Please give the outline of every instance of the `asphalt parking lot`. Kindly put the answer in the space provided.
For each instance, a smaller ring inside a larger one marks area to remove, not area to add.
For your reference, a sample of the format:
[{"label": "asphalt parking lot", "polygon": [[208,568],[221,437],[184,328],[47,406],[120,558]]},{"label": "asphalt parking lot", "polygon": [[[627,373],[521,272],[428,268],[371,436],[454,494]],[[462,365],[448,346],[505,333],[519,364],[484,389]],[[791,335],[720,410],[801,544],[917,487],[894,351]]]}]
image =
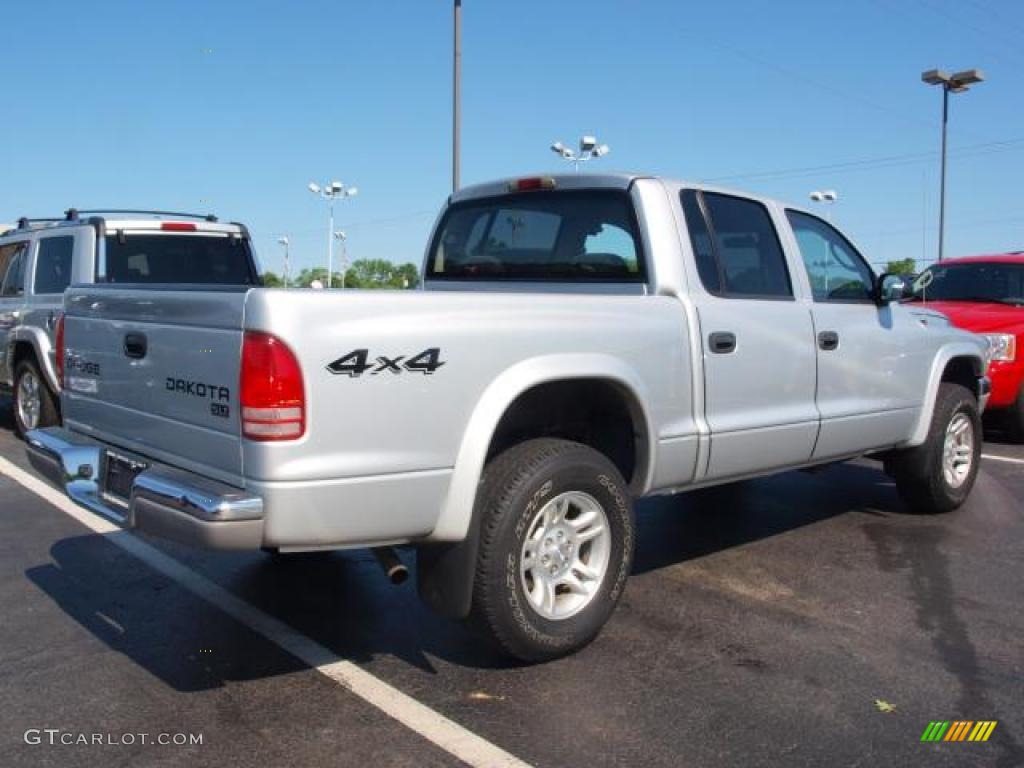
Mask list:
[{"label": "asphalt parking lot", "polygon": [[[149,541],[186,579],[171,577],[123,547],[124,533],[98,534],[26,487],[0,464],[0,760],[5,765],[375,765],[459,765],[473,746],[443,748],[369,704],[359,693],[273,642],[245,617],[271,617],[293,647],[324,649],[520,760],[536,766],[625,766],[1024,765],[1024,447],[1001,442],[994,436],[970,503],[951,516],[923,517],[905,514],[889,479],[871,462],[856,462],[812,474],[799,473],[640,504],[637,566],[618,611],[598,641],[577,656],[538,667],[519,667],[490,652],[465,628],[434,616],[417,602],[413,584],[390,587],[368,554],[356,552],[305,556],[281,563],[261,554],[212,554]],[[202,744],[48,744],[45,729],[72,734],[202,734]],[[998,721],[987,743],[920,742],[924,729],[934,720]],[[21,444],[11,434],[8,404],[0,398],[0,458],[28,470]],[[188,574],[197,574],[228,597],[210,601],[188,588]],[[246,607],[235,614],[222,609],[226,599]],[[25,743],[30,729],[41,732],[39,744]]]}]

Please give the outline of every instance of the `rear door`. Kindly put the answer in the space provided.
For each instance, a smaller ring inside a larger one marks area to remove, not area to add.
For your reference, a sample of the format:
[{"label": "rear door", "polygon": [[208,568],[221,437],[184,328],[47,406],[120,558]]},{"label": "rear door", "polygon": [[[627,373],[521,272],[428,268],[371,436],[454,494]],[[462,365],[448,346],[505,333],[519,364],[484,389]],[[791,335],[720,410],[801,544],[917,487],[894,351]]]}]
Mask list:
[{"label": "rear door", "polygon": [[759,201],[718,193],[682,190],[681,201],[693,253],[692,264],[687,264],[688,278],[698,314],[703,345],[705,416],[712,436],[706,479],[727,478],[807,462],[811,455],[819,424],[815,398],[815,356],[811,318],[806,306],[796,300],[793,283],[771,212]]},{"label": "rear door", "polygon": [[926,329],[898,302],[879,307],[873,299],[874,274],[866,260],[841,233],[825,221],[800,211],[785,211],[809,279],[817,348],[818,372],[817,404],[822,418],[821,431],[814,453],[814,459],[836,458],[891,445],[906,439],[916,422],[930,370],[933,347],[925,339]]},{"label": "rear door", "polygon": [[124,289],[101,286],[71,288],[67,295],[65,329],[65,422],[74,429],[160,461],[231,482],[241,477],[241,457],[239,441],[238,390],[245,289],[201,292],[166,289]]},{"label": "rear door", "polygon": [[40,346],[48,357],[47,368],[53,372],[54,358],[53,341],[56,319],[63,306],[63,293],[72,281],[73,260],[77,238],[83,238],[86,232],[80,228],[79,232],[65,230],[41,233],[36,240],[34,258],[30,259],[26,283],[29,291],[21,324],[45,330],[49,344]]},{"label": "rear door", "polygon": [[10,334],[17,325],[24,308],[24,276],[30,241],[27,239],[0,246],[0,381],[10,381],[13,375],[8,365],[6,353]]},{"label": "rear door", "polygon": [[130,222],[111,225],[99,252],[95,286],[72,288],[66,296],[65,419],[73,428],[148,457],[229,482],[240,482],[242,473],[238,403],[238,383],[246,291],[259,281],[247,238],[222,226],[181,222]]}]

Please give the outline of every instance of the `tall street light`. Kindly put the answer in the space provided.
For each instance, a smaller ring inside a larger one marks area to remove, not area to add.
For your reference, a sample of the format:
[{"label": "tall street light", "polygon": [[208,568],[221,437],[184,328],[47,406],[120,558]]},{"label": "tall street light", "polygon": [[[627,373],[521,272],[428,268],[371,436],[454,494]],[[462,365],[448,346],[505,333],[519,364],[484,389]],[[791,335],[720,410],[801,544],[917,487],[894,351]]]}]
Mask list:
[{"label": "tall street light", "polygon": [[[835,204],[838,199],[838,193],[834,190],[818,190],[810,192],[809,197],[812,202],[825,204],[826,220],[831,223],[831,206]],[[824,285],[826,293],[830,290],[831,243],[823,237],[821,241],[823,247],[824,253],[822,261],[815,265],[822,267],[824,274]]]},{"label": "tall street light", "polygon": [[944,254],[944,227],[945,203],[947,140],[948,104],[949,93],[964,93],[972,85],[982,82],[984,78],[982,71],[978,69],[965,70],[950,75],[943,71],[936,69],[923,72],[921,77],[923,82],[930,85],[941,85],[943,90],[942,125],[941,160],[940,200],[938,260],[942,261]]},{"label": "tall street light", "polygon": [[462,56],[461,37],[461,18],[462,0],[454,0],[453,17],[453,132],[452,139],[453,143],[452,154],[452,193],[458,191],[460,180],[460,150],[461,128],[461,60]]},{"label": "tall street light", "polygon": [[334,238],[340,242],[342,251],[341,254],[341,289],[345,289],[345,284],[347,268],[347,258],[346,247],[347,235],[345,231],[339,231],[334,231]]},{"label": "tall street light", "polygon": [[809,197],[811,201],[825,204],[826,218],[831,223],[830,209],[836,203],[838,199],[838,193],[834,190],[824,190],[820,191],[814,191],[810,193]]},{"label": "tall street light", "polygon": [[328,267],[326,288],[330,288],[332,283],[334,227],[334,203],[337,198],[345,199],[355,196],[358,192],[357,187],[346,187],[341,181],[334,181],[323,186],[311,182],[307,187],[310,191],[328,201],[329,212],[328,243]]},{"label": "tall street light", "polygon": [[285,288],[289,288],[289,239],[286,237],[280,237],[277,241],[284,249],[284,282]]},{"label": "tall street light", "polygon": [[580,164],[589,160],[602,157],[611,151],[607,144],[598,145],[597,140],[594,136],[583,136],[580,140],[578,152],[571,149],[559,141],[551,145],[550,149],[568,162],[573,163],[575,171],[578,173]]}]

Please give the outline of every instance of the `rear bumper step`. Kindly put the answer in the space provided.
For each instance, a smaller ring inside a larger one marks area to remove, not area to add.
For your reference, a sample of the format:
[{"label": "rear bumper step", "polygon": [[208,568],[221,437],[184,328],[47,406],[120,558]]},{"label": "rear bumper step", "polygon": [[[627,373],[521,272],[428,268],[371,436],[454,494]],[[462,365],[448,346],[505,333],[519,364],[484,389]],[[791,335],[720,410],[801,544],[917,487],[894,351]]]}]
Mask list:
[{"label": "rear bumper step", "polygon": [[50,481],[64,489],[73,500],[122,526],[191,545],[217,549],[257,549],[263,545],[264,511],[261,497],[223,483],[127,454],[119,449],[108,449],[121,459],[146,465],[131,481],[130,497],[127,502],[107,493],[104,487],[108,447],[99,442],[61,428],[55,427],[27,432],[27,451],[31,464]]}]

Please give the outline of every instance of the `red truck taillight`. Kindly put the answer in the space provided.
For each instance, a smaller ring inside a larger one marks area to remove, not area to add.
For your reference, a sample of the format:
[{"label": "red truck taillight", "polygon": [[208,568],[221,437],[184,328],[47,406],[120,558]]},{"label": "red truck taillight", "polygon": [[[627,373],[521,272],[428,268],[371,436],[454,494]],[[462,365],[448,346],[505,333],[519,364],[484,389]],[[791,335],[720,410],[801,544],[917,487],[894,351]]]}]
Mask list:
[{"label": "red truck taillight", "polygon": [[242,347],[240,381],[241,424],[243,436],[249,439],[260,441],[294,440],[305,433],[305,399],[302,372],[295,355],[285,343],[271,334],[245,330]]},{"label": "red truck taillight", "polygon": [[65,347],[65,319],[63,314],[60,314],[56,320],[55,337],[55,358],[54,360],[57,380],[60,387],[64,389]]}]

